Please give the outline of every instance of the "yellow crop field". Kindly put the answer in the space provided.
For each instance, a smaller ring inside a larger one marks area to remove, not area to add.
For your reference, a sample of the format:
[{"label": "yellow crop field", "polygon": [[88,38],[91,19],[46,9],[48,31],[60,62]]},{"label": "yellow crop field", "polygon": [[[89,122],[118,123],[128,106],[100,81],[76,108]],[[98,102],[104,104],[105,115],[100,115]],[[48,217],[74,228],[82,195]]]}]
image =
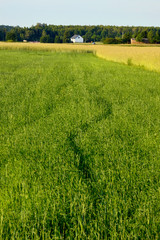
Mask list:
[{"label": "yellow crop field", "polygon": [[97,56],[111,61],[120,62],[131,65],[131,64],[144,67],[147,69],[160,72],[160,47],[155,45],[145,45],[145,47],[139,46],[114,45],[102,45],[80,44],[53,44],[31,43],[16,43],[0,42],[0,49],[17,49],[38,50],[60,51],[74,51],[78,52],[85,51],[90,51],[97,55]]},{"label": "yellow crop field", "polygon": [[131,47],[123,46],[106,46],[100,45],[102,46],[97,46],[96,54],[100,57],[102,57],[108,60],[111,60],[117,62],[122,62],[126,64],[134,64],[132,65],[142,66],[150,70],[152,70],[160,72],[160,47],[156,46],[148,46],[144,47],[138,46],[140,47],[130,46]]}]

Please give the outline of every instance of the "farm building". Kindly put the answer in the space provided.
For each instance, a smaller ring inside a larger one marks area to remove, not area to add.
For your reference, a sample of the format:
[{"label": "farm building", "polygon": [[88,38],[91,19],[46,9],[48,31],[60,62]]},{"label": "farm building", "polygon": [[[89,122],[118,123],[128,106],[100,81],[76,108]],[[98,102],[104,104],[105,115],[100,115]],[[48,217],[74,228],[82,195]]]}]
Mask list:
[{"label": "farm building", "polygon": [[131,44],[136,44],[149,43],[148,38],[143,38],[141,42],[136,41],[136,38],[131,38]]},{"label": "farm building", "polygon": [[79,35],[75,35],[71,37],[71,41],[74,43],[83,43],[83,38]]}]

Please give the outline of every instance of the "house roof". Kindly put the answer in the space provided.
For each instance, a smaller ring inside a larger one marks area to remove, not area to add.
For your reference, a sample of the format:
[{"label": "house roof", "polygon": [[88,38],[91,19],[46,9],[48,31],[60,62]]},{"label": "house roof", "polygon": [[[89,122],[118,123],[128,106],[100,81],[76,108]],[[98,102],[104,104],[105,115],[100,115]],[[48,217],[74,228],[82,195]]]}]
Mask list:
[{"label": "house roof", "polygon": [[75,35],[71,37],[71,39],[75,39],[80,36],[81,37],[80,35]]}]

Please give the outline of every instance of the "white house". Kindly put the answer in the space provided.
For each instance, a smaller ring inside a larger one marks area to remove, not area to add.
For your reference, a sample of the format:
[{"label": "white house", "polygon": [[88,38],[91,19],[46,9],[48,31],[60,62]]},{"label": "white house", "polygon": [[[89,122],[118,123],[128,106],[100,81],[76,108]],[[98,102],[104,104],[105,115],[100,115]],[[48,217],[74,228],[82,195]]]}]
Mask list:
[{"label": "white house", "polygon": [[83,43],[83,38],[79,35],[73,35],[75,36],[71,37],[71,41],[74,43]]}]

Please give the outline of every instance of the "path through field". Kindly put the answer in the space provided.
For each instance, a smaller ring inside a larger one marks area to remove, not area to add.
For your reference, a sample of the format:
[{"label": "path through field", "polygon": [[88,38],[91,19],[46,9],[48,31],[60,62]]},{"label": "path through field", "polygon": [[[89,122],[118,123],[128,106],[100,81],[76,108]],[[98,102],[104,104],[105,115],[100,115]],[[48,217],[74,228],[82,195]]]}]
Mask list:
[{"label": "path through field", "polygon": [[158,239],[160,235],[160,182],[159,162],[160,150],[160,74],[151,72],[131,66],[106,61],[98,58],[89,53],[57,53],[41,51],[20,51],[0,50],[0,100],[1,108],[0,129],[1,145],[0,152],[1,156],[0,169],[0,239],[47,239]]}]

